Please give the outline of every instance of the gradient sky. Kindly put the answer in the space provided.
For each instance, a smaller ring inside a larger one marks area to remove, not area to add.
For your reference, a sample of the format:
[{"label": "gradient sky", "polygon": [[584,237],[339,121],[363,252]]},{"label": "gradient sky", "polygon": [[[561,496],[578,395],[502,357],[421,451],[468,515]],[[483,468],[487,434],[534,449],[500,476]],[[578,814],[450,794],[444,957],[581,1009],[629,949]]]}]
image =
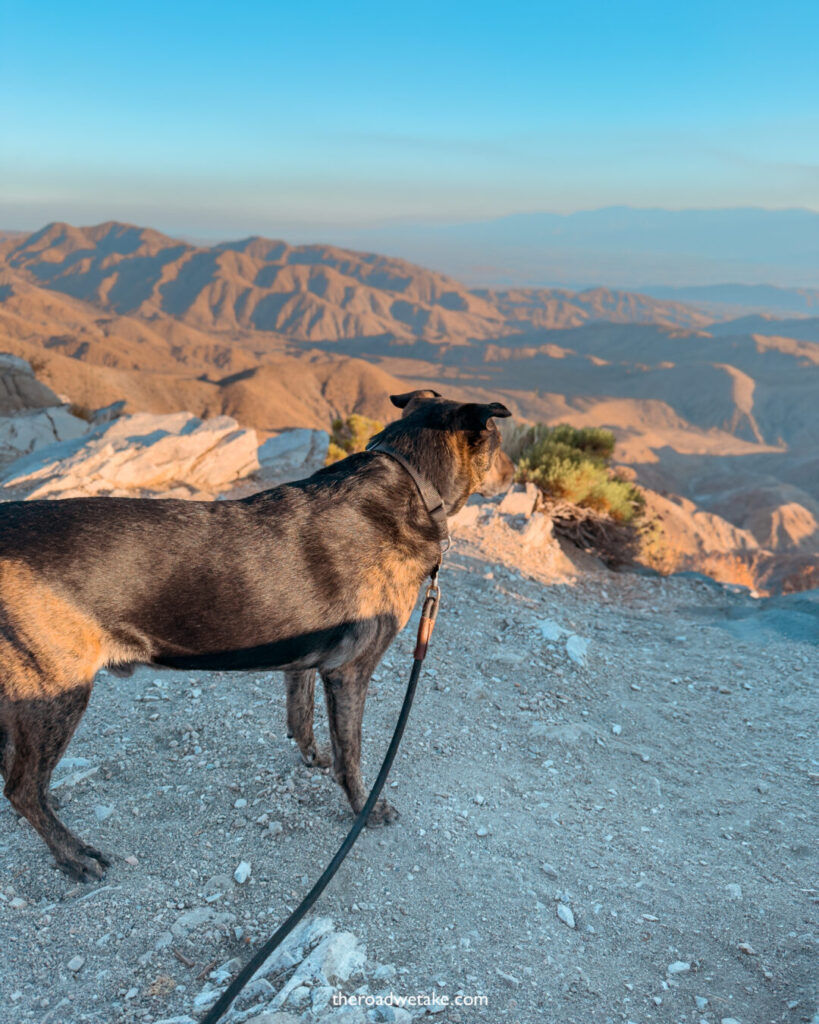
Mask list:
[{"label": "gradient sky", "polygon": [[34,228],[56,218],[83,224],[117,218],[209,238],[253,231],[320,234],[321,229],[404,220],[457,221],[531,210],[567,211],[623,203],[639,206],[819,206],[819,3],[800,2],[550,3],[493,2],[335,3],[49,2],[0,0],[0,228]]}]

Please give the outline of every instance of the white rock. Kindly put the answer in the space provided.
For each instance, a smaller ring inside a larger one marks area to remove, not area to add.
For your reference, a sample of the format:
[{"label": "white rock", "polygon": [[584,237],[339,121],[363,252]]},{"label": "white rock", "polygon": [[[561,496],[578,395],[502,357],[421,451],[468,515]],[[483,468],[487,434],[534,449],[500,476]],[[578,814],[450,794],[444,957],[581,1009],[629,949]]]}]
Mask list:
[{"label": "white rock", "polygon": [[68,441],[84,436],[90,430],[88,422],[72,415],[66,407],[59,406],[22,412],[12,416],[0,416],[0,455],[6,460],[15,460],[61,441]]},{"label": "white rock", "polygon": [[322,1024],[367,1024],[367,1020],[365,1012],[362,1007],[349,1005],[340,1008],[325,1018]]},{"label": "white rock", "polygon": [[191,931],[205,924],[220,926],[231,924],[235,921],[235,915],[228,912],[219,912],[210,907],[198,907],[181,914],[171,926],[171,932],[177,938],[183,938]]},{"label": "white rock", "polygon": [[63,757],[58,763],[55,768],[55,772],[70,771],[90,766],[90,761],[83,757],[71,757]]},{"label": "white rock", "polygon": [[728,894],[731,899],[738,900],[742,900],[742,890],[740,885],[736,883],[730,883],[725,887]]},{"label": "white rock", "polygon": [[194,997],[193,1004],[193,1008],[197,1010],[210,1007],[220,995],[220,990],[211,986],[206,986],[203,990]]},{"label": "white rock", "polygon": [[704,997],[700,996],[694,996],[696,1007],[701,1011],[705,1010],[708,1005],[708,999]]},{"label": "white rock", "polygon": [[731,1017],[721,1018],[720,1024],[742,1024],[738,1019]]},{"label": "white rock", "polygon": [[498,506],[498,512],[507,515],[517,515],[532,516],[539,493],[539,488],[533,483],[529,482],[524,485],[519,484],[513,485],[503,498]]},{"label": "white rock", "polygon": [[569,631],[562,627],[553,620],[545,619],[538,623],[539,630],[544,640],[554,642],[569,634]]},{"label": "white rock", "polygon": [[239,884],[244,884],[250,876],[251,872],[251,864],[246,861],[241,861],[234,872],[234,879]]},{"label": "white rock", "polygon": [[322,466],[325,462],[329,445],[329,434],[325,431],[300,428],[286,431],[265,441],[258,449],[258,460],[262,470],[267,475],[273,474],[282,480],[301,478],[310,475]]},{"label": "white rock", "polygon": [[300,985],[291,991],[287,1003],[296,1008],[305,1007],[310,1000],[311,994],[311,988],[305,985]]},{"label": "white rock", "polygon": [[571,929],[575,929],[576,925],[574,915],[570,907],[563,903],[558,903],[556,910],[558,918]]},{"label": "white rock", "polygon": [[621,735],[622,731],[622,725],[615,723],[611,727],[611,731],[613,735],[617,736]]},{"label": "white rock", "polygon": [[691,966],[690,962],[676,961],[670,964],[667,969],[668,974],[671,975],[686,973],[690,970]]},{"label": "white rock", "polygon": [[571,635],[566,642],[566,651],[571,661],[581,667],[585,666],[589,644],[589,640],[576,635]]},{"label": "white rock", "polygon": [[234,419],[223,416],[202,421],[187,412],[163,415],[142,413],[92,427],[85,436],[49,445],[10,464],[0,482],[0,489],[26,499],[104,494],[142,494],[184,488],[198,496],[216,493],[258,469],[256,431],[240,429]]},{"label": "white rock", "polygon": [[90,766],[92,767],[79,769],[59,778],[51,783],[51,789],[54,790],[65,787],[69,788],[94,775],[99,771],[99,766]]},{"label": "white rock", "polygon": [[97,805],[94,809],[94,813],[97,820],[100,822],[107,820],[113,813],[115,809],[113,805]]},{"label": "white rock", "polygon": [[453,516],[448,518],[448,526],[450,533],[454,533],[461,529],[467,528],[475,525],[478,521],[482,513],[482,506],[477,504],[467,504]]},{"label": "white rock", "polygon": [[68,961],[67,968],[74,973],[78,972],[83,967],[85,960],[83,956],[76,955]]},{"label": "white rock", "polygon": [[314,1014],[319,1013],[327,1007],[336,991],[335,987],[323,985],[317,985],[311,991],[311,1005]]},{"label": "white rock", "polygon": [[526,548],[534,548],[550,542],[553,538],[553,521],[543,513],[535,511],[526,522],[520,533],[520,539]]},{"label": "white rock", "polygon": [[317,943],[333,930],[333,921],[328,917],[308,918],[301,922],[260,967],[253,977],[267,977],[286,969],[293,967],[304,959],[306,948]]},{"label": "white rock", "polygon": [[514,986],[520,986],[520,980],[515,976],[500,969],[496,969],[496,974],[508,983]]},{"label": "white rock", "polygon": [[20,897],[15,897],[10,900],[9,906],[13,909],[21,909],[25,908],[27,904],[26,900]]}]

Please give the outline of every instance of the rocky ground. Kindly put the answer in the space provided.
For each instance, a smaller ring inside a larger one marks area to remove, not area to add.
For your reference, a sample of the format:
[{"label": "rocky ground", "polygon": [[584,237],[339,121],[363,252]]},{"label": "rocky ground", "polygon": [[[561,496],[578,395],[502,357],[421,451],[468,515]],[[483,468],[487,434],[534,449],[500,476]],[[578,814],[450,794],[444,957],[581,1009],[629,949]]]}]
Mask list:
[{"label": "rocky ground", "polygon": [[[422,683],[387,792],[403,816],[393,827],[365,832],[303,930],[267,967],[229,1019],[268,1024],[408,1020],[406,1011],[332,1006],[333,993],[486,999],[485,1005],[433,1007],[441,1024],[664,1022],[766,1024],[812,1021],[817,1009],[816,757],[817,594],[766,604],[699,578],[615,574],[568,557],[538,535],[541,522],[471,513],[443,573],[443,606]],[[47,849],[4,800],[0,806],[0,1022],[126,1024],[196,1020],[228,978],[298,902],[327,863],[352,822],[345,802],[328,773],[303,766],[285,733],[283,684],[279,674],[163,673],[145,666],[125,680],[101,672],[90,707],[54,781],[68,825],[115,856],[104,883],[79,886],[56,872]],[[373,780],[400,706],[414,638],[410,624],[376,673],[365,715],[365,777]]]}]

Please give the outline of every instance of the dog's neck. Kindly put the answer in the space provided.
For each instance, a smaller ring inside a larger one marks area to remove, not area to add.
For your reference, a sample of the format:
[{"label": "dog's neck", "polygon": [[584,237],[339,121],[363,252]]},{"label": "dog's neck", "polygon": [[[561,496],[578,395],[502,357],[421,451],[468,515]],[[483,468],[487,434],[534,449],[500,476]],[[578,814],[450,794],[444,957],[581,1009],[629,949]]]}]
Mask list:
[{"label": "dog's neck", "polygon": [[432,430],[424,431],[423,444],[415,437],[396,430],[394,434],[386,429],[372,439],[371,445],[384,444],[406,459],[413,469],[433,487],[442,499],[447,517],[455,514],[465,503],[471,492],[472,479],[467,467],[461,465],[457,449],[448,443],[443,432]]},{"label": "dog's neck", "polygon": [[437,489],[405,456],[383,441],[376,441],[367,445],[367,451],[385,454],[400,464],[405,471],[413,480],[430,517],[437,527],[442,544],[448,545],[450,541],[447,523],[447,508],[443,498]]}]

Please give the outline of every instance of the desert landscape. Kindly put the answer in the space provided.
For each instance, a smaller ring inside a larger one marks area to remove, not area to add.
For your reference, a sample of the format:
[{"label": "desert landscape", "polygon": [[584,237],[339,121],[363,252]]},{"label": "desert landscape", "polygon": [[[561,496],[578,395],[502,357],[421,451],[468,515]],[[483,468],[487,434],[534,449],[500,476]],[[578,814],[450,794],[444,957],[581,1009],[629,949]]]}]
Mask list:
[{"label": "desert landscape", "polygon": [[[663,571],[696,570],[764,595],[810,589],[819,583],[819,422],[814,407],[819,385],[819,317],[811,316],[812,291],[801,289],[799,315],[781,315],[783,289],[771,289],[771,311],[738,312],[738,292],[679,289],[688,301],[609,289],[471,288],[445,275],[394,258],[322,245],[297,245],[256,237],[205,248],[132,225],[111,222],[83,228],[57,222],[31,234],[11,232],[0,238],[0,349],[30,362],[39,380],[80,414],[121,402],[123,411],[231,417],[263,438],[294,428],[328,429],[334,418],[356,412],[381,421],[390,416],[388,393],[430,386],[456,398],[504,401],[520,422],[604,427],[615,432],[617,468],[645,489],[648,511],[661,527],[663,541],[654,563]],[[21,451],[9,448],[4,461]]]},{"label": "desert landscape", "polygon": [[[140,3],[6,4],[2,12],[0,214],[0,1024],[481,1024],[819,1024],[817,829],[819,682],[819,4],[437,3]],[[438,538],[442,542],[437,623],[419,676],[429,606]],[[367,828],[352,813],[378,778],[385,785]],[[311,903],[327,867],[338,872]]]},{"label": "desert landscape", "polygon": [[[695,573],[615,572],[556,535],[531,482],[490,500],[476,497],[448,522],[454,539],[441,573],[442,609],[407,732],[387,786],[402,818],[389,828],[365,831],[317,908],[266,961],[224,1019],[230,1024],[587,1024],[598,1021],[648,1024],[802,1024],[816,1021],[816,898],[811,802],[815,799],[817,591],[762,597]],[[286,736],[284,684],[278,672],[163,671],[146,664],[129,675],[100,671],[88,712],[53,777],[52,796],[69,826],[103,848],[112,861],[104,881],[88,886],[60,874],[41,839],[4,799],[0,804],[0,1022],[10,1024],[196,1024],[248,958],[297,904],[333,854],[352,820],[328,769],[306,766]],[[330,440],[325,430],[298,427],[264,438],[223,413],[203,419],[188,412],[125,412],[121,405],[71,411],[19,356],[0,356],[3,445],[19,449],[0,477],[3,499],[61,499],[90,494],[227,499],[310,474],[324,464]],[[419,608],[372,676],[364,723],[363,768],[372,781],[398,713],[418,620]],[[330,410],[340,400],[315,385]],[[325,715],[318,710],[318,740],[326,738]]]}]

